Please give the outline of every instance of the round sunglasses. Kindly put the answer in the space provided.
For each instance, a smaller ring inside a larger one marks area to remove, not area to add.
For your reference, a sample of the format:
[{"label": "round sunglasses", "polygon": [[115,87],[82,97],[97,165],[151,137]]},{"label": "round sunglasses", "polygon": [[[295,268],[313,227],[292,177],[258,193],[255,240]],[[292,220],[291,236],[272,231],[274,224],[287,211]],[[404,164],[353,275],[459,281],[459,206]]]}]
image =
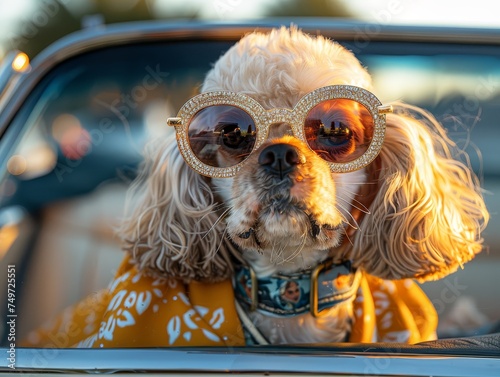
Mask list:
[{"label": "round sunglasses", "polygon": [[359,87],[347,85],[336,85],[319,88],[307,94],[300,99],[293,109],[281,108],[266,110],[254,99],[244,94],[225,91],[205,92],[190,99],[182,106],[176,118],[167,118],[167,125],[175,127],[178,146],[183,157],[190,167],[200,174],[214,178],[233,177],[245,164],[249,156],[257,150],[268,138],[270,125],[285,123],[290,126],[293,136],[305,143],[309,148],[329,164],[331,171],[336,173],[349,172],[363,168],[372,162],[381,150],[385,134],[385,114],[392,112],[392,106],[384,106],[373,93]]}]

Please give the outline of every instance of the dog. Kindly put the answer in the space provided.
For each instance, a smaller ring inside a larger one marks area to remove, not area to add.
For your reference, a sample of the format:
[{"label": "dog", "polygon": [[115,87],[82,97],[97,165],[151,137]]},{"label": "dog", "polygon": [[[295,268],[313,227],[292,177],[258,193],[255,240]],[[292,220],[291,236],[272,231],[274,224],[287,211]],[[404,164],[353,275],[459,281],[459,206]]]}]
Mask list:
[{"label": "dog", "polygon": [[[457,270],[483,249],[481,234],[489,219],[477,177],[460,158],[460,152],[447,136],[442,126],[424,110],[399,102],[384,106],[374,95],[370,75],[350,51],[323,36],[311,36],[292,26],[264,33],[254,32],[245,36],[216,62],[201,85],[201,93],[188,101],[175,117],[168,118],[170,133],[147,144],[143,166],[131,187],[128,212],[119,230],[127,257],[109,289],[77,305],[41,332],[31,334],[30,346],[37,346],[45,340],[65,339],[65,344],[96,347],[192,345],[197,335],[197,345],[287,344],[377,340],[364,324],[377,317],[378,340],[413,342],[432,339],[435,328],[435,310],[411,279],[422,281],[439,279]],[[236,333],[241,329],[233,317],[237,317],[245,329],[245,340]],[[403,327],[388,330],[398,314]],[[411,334],[424,324],[429,324],[420,337]],[[400,311],[396,304],[407,298],[411,302]],[[63,328],[82,329],[71,334],[59,334]],[[419,319],[410,324],[407,318],[416,313]],[[372,302],[371,314],[362,312]],[[126,331],[138,327],[134,336]],[[366,293],[373,287],[373,298]]]},{"label": "dog", "polygon": [[[313,37],[291,26],[266,33],[255,32],[245,36],[219,59],[208,73],[200,93],[218,93],[233,105],[214,105],[210,111],[199,110],[190,120],[193,131],[185,131],[189,151],[184,153],[173,132],[148,146],[144,168],[133,187],[135,206],[121,228],[125,248],[139,268],[157,275],[213,283],[235,275],[235,260],[251,269],[258,279],[279,275],[285,277],[313,269],[327,261],[352,263],[352,268],[382,279],[416,279],[423,281],[438,279],[452,273],[482,250],[481,232],[489,219],[477,179],[466,164],[456,158],[458,152],[440,124],[424,110],[402,103],[394,103],[385,115],[385,135],[379,149],[369,162],[343,172],[336,169],[346,161],[347,165],[367,149],[366,134],[372,135],[376,126],[365,106],[354,100],[333,100],[318,104],[299,125],[290,124],[305,115],[290,112],[305,96],[322,88],[355,87],[368,92],[373,91],[370,75],[349,50],[321,36]],[[292,317],[250,308],[239,299],[240,311],[271,344],[343,342],[351,330],[353,311],[352,299],[327,309],[319,317],[307,312]],[[250,107],[257,110],[263,132],[247,117]],[[206,134],[202,129],[210,124],[211,138],[204,147],[196,146]],[[176,125],[178,139],[182,139],[182,118],[172,118],[171,125]],[[204,168],[196,168],[192,153],[204,164]],[[332,124],[315,125],[321,116]],[[308,123],[304,136],[296,136]],[[219,177],[212,167],[223,172]],[[211,101],[210,95],[199,100]]]},{"label": "dog", "polygon": [[[416,279],[423,281],[444,277],[472,259],[482,248],[481,232],[489,219],[477,179],[466,165],[455,158],[453,144],[440,124],[424,110],[402,103],[394,103],[385,116],[385,134],[380,151],[367,165],[339,173],[330,166],[337,154],[348,161],[358,158],[356,149],[366,149],[365,134],[373,134],[374,125],[366,108],[353,100],[332,100],[312,108],[303,123],[310,122],[303,138],[299,138],[285,115],[277,121],[266,120],[267,133],[256,149],[256,126],[240,127],[251,123],[239,106],[256,102],[264,114],[280,109],[294,109],[308,94],[326,87],[353,86],[372,93],[371,77],[353,54],[338,44],[320,36],[312,37],[293,27],[277,29],[266,34],[257,32],[245,36],[216,62],[201,87],[201,93],[239,93],[235,106],[214,106],[210,113],[199,111],[190,119],[194,129],[212,125],[215,141],[208,141],[211,151],[204,154],[200,147],[191,146],[207,166],[226,170],[236,165],[241,167],[223,177],[207,170],[195,171],[178,145],[175,133],[150,145],[146,155],[145,167],[134,186],[135,207],[121,229],[125,247],[139,267],[164,276],[211,282],[219,281],[235,275],[235,258],[251,269],[258,279],[278,275],[287,276],[310,270],[327,261],[350,261],[352,267],[383,279]],[[308,312],[293,316],[282,316],[244,307],[242,311],[271,344],[336,342],[345,340],[351,329],[353,312],[351,300],[329,308],[319,318]],[[329,130],[313,124],[321,116],[332,124]],[[193,131],[188,143],[194,144],[201,133]],[[172,121],[179,126],[180,118]]]}]

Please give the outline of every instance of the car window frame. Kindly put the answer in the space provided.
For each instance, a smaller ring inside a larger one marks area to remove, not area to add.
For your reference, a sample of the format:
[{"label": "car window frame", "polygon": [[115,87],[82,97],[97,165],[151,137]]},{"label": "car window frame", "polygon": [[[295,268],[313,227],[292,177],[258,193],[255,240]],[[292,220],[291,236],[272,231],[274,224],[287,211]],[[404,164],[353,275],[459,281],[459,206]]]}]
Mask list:
[{"label": "car window frame", "polygon": [[[193,354],[208,362],[216,357],[218,362],[212,367],[203,366],[204,371],[220,371],[229,370],[243,372],[269,371],[277,373],[282,372],[326,373],[331,372],[332,363],[340,362],[345,363],[346,373],[364,373],[355,365],[372,363],[375,359],[392,363],[391,373],[408,373],[408,362],[417,358],[422,366],[425,359],[429,364],[429,374],[433,368],[447,374],[451,365],[463,364],[464,372],[473,374],[479,368],[489,368],[493,371],[500,369],[500,360],[493,356],[475,357],[465,355],[447,355],[443,360],[443,354],[424,356],[415,350],[404,356],[398,352],[385,352],[381,358],[379,353],[368,355],[365,349],[363,357],[355,351],[345,352],[333,347],[325,351],[285,347],[283,353],[264,349],[258,350],[245,348],[215,350],[198,348],[186,350],[58,350],[52,361],[42,368],[34,367],[29,360],[33,358],[33,349],[18,349],[21,369],[26,371],[51,370],[67,371],[76,369],[84,371],[95,370],[89,363],[76,368],[70,366],[80,358],[104,360],[109,356],[110,364],[104,363],[100,371],[136,370],[175,371],[202,372],[193,367]],[[214,40],[235,41],[246,32],[258,28],[266,30],[276,25],[269,22],[245,25],[222,25],[202,24],[185,26],[169,25],[160,27],[156,25],[136,25],[139,31],[131,32],[123,25],[112,29],[104,36],[99,32],[92,31],[68,38],[51,47],[32,62],[32,72],[25,73],[14,87],[18,93],[5,100],[0,117],[0,127],[1,139],[10,138],[2,141],[0,152],[0,160],[5,162],[14,145],[14,140],[19,140],[22,130],[22,121],[17,125],[12,122],[18,115],[21,110],[38,99],[29,93],[62,61],[108,45],[118,45],[137,42],[142,39],[151,43],[169,38],[176,41],[197,40]],[[449,41],[451,50],[464,52],[462,46],[472,49],[487,49],[491,46],[500,46],[499,32],[475,30],[482,42],[478,45],[472,45],[473,41],[467,38],[459,40],[466,32],[454,34]],[[323,27],[327,32],[321,34],[333,38],[348,47],[353,44],[360,35],[356,30],[346,31],[346,25],[332,27],[331,23],[324,23]],[[394,34],[395,29],[381,27],[384,31],[372,36],[372,40],[379,44],[384,42],[389,50],[404,40],[405,34]],[[431,28],[422,28],[420,40],[416,37],[413,43],[431,54],[428,46],[438,46],[443,40],[433,36],[436,30]],[[144,358],[135,355],[132,359],[139,360],[137,366],[124,368],[120,360],[128,360],[132,352],[139,352]],[[289,363],[294,357],[298,357],[297,370],[280,367],[281,363]],[[322,24],[313,28],[313,21],[307,22],[298,23],[305,31],[320,29]],[[361,50],[366,54],[376,47],[369,44]],[[165,357],[171,358],[173,364],[168,369],[165,365]],[[320,363],[322,366],[317,369],[308,369],[307,365]],[[146,360],[153,360],[155,366],[145,365]],[[149,352],[155,353],[151,358],[147,357]],[[186,359],[176,363],[181,356]],[[400,360],[402,364],[393,369]],[[488,359],[488,363],[484,364],[484,358]],[[409,31],[406,37],[414,34]]]}]

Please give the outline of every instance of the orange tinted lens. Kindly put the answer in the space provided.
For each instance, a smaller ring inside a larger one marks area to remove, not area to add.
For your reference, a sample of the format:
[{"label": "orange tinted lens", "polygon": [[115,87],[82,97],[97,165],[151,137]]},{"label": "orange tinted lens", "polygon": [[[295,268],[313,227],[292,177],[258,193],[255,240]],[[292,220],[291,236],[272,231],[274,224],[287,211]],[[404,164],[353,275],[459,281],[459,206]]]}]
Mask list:
[{"label": "orange tinted lens", "polygon": [[374,127],[374,123],[373,118],[368,110],[362,105],[354,100],[346,99],[333,99],[321,102],[310,110],[305,120],[304,129],[308,145],[314,151],[320,156],[327,161],[337,163],[347,163],[353,161],[363,155],[367,150],[373,137]]},{"label": "orange tinted lens", "polygon": [[238,107],[226,105],[218,105],[204,108],[197,112],[191,120],[188,131],[188,136],[192,151],[200,161],[207,165],[222,168],[233,166],[243,161],[252,151],[256,141],[256,129],[254,121],[248,113]]}]

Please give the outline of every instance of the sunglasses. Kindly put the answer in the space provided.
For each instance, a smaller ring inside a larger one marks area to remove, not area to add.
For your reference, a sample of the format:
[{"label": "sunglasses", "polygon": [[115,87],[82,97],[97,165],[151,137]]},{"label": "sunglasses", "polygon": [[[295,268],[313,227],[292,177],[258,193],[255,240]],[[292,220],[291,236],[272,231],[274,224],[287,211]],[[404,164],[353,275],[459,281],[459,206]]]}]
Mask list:
[{"label": "sunglasses", "polygon": [[227,178],[235,176],[244,165],[251,154],[258,150],[268,137],[270,125],[285,123],[291,127],[293,136],[305,143],[311,150],[328,163],[331,171],[336,173],[349,172],[363,168],[372,162],[381,150],[385,134],[385,114],[392,112],[392,106],[383,106],[374,94],[360,87],[345,85],[336,85],[319,88],[307,94],[299,100],[293,109],[281,108],[266,110],[254,99],[244,94],[224,91],[206,92],[189,99],[182,107],[176,118],[167,118],[167,125],[175,127],[178,146],[183,157],[190,167],[202,175],[214,178]]}]

